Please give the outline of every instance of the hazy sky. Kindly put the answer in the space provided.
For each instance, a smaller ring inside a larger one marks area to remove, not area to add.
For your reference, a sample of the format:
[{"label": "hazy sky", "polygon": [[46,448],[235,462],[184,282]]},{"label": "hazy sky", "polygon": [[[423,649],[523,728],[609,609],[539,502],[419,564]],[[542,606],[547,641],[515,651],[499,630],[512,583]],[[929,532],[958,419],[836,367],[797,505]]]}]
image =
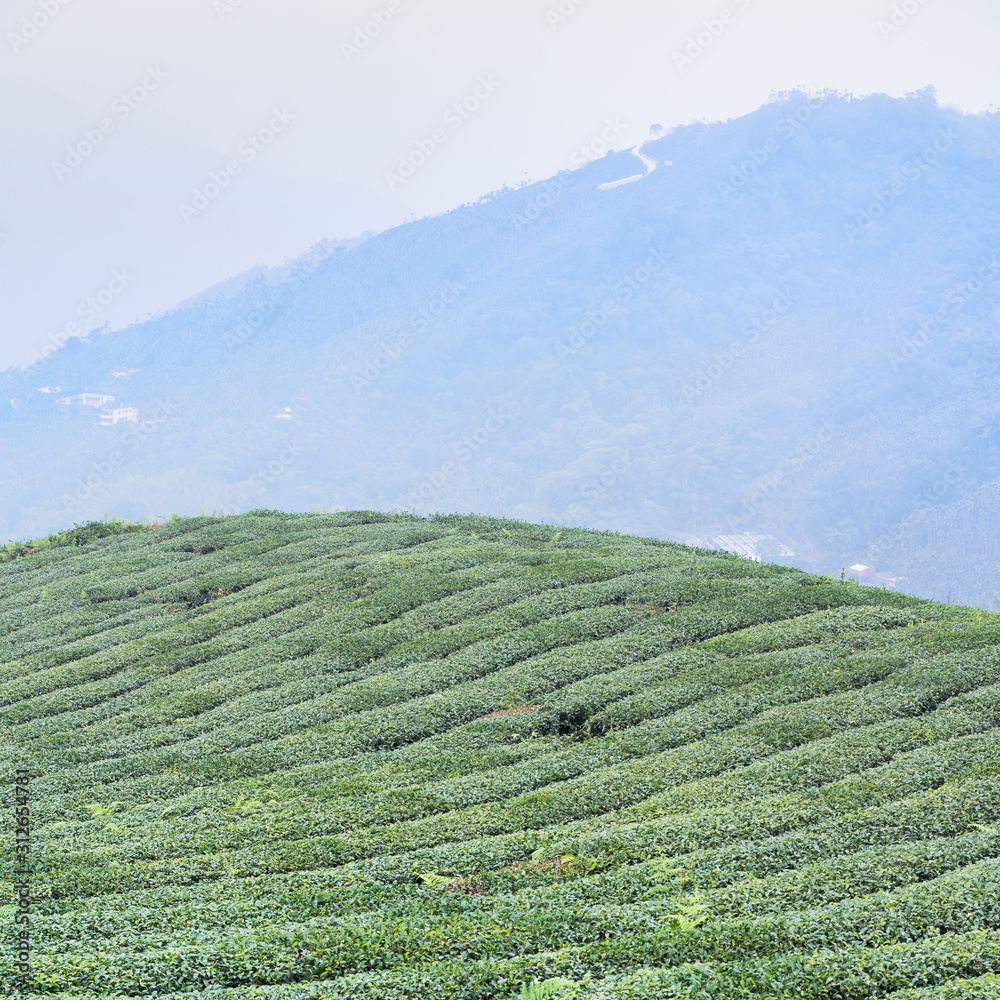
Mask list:
[{"label": "hazy sky", "polygon": [[459,0],[12,0],[0,18],[1,203],[0,208],[0,368],[23,363],[68,333],[144,318],[256,264],[278,264],[323,237],[344,238],[446,210],[497,188],[548,176],[573,164],[576,151],[608,132],[616,149],[647,139],[650,125],[731,118],[757,108],[776,92],[797,88],[900,95],[934,85],[940,102],[978,113],[1000,105],[1000,9],[994,0],[727,0],[506,0],[505,4]]}]

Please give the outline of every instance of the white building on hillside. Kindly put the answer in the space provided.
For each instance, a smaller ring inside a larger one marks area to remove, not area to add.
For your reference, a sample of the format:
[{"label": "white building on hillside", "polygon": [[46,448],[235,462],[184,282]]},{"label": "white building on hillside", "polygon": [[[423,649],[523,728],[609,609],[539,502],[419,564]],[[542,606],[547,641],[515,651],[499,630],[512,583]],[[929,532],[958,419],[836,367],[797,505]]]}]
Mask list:
[{"label": "white building on hillside", "polygon": [[133,423],[138,423],[138,418],[139,414],[137,409],[133,407],[120,407],[122,408],[109,409],[102,411],[100,419],[100,425],[105,426],[112,426],[121,421]]},{"label": "white building on hillside", "polygon": [[91,407],[95,408],[104,407],[115,400],[115,396],[96,393],[83,393],[60,398],[55,401],[62,405],[71,405],[75,403],[83,407]]}]

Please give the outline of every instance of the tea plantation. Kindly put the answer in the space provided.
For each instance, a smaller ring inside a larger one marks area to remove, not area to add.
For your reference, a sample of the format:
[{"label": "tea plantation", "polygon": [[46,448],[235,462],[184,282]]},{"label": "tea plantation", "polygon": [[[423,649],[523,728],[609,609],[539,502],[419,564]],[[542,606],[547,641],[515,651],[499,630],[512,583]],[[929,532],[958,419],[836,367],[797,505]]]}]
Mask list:
[{"label": "tea plantation", "polygon": [[5,995],[312,1000],[420,998],[910,998],[1000,997],[1000,617],[652,540],[479,517],[256,511],[237,517],[204,516],[8,548],[0,557],[0,751],[3,757],[2,903],[14,902],[14,771],[30,771],[30,975],[18,983],[14,906],[4,905],[0,989]]}]

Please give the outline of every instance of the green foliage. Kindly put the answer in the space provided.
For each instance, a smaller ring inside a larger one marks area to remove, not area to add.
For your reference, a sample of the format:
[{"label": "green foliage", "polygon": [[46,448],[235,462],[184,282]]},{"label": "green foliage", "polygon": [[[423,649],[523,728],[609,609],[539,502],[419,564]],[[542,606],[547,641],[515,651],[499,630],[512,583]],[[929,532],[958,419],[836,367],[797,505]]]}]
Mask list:
[{"label": "green foliage", "polygon": [[669,930],[677,934],[684,935],[690,934],[694,929],[709,918],[708,907],[696,899],[689,903],[676,903],[677,910],[667,916]]},{"label": "green foliage", "polygon": [[459,876],[451,876],[435,872],[427,872],[423,873],[418,873],[418,876],[425,885],[436,888],[455,883],[459,881]]},{"label": "green foliage", "polygon": [[116,516],[106,521],[89,521],[63,531],[51,533],[43,538],[36,538],[26,542],[8,543],[0,547],[0,564],[43,552],[53,548],[85,546],[95,541],[119,535],[155,530],[155,525],[143,524],[144,519],[134,522]]},{"label": "green foliage", "polygon": [[[262,510],[235,518],[200,516],[48,553],[28,572],[22,559],[0,565],[0,754],[8,769],[31,766],[33,960],[36,992],[101,1000],[114,996],[328,998],[442,997],[477,1000],[524,996],[665,997],[885,996],[894,991],[980,989],[1000,963],[1000,642],[975,612],[647,540],[568,532],[486,518],[380,518],[365,512],[291,515]],[[11,956],[0,957],[0,980],[12,975]],[[12,870],[12,837],[0,857]]]},{"label": "green foliage", "polygon": [[114,814],[116,807],[120,805],[120,802],[114,802],[107,805],[99,803],[84,803],[84,807],[91,813],[92,818],[99,819]]},{"label": "green foliage", "polygon": [[[573,980],[560,977],[553,977],[542,982],[536,981],[531,984],[523,984],[517,1000],[543,1000],[548,997],[557,996],[568,998],[578,996],[577,985]],[[571,988],[573,992],[566,992],[567,988]]]}]

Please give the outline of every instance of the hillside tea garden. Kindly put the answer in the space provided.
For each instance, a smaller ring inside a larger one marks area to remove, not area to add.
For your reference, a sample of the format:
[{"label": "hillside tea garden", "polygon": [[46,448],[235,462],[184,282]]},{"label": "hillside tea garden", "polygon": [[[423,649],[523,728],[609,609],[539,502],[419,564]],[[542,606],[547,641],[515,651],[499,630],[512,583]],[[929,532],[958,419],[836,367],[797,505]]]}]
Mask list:
[{"label": "hillside tea garden", "polygon": [[[166,525],[94,524],[0,551],[0,751],[4,759],[1,994],[101,1000],[117,997],[232,1000],[611,998],[1000,998],[1000,617],[652,539],[480,517],[257,511],[238,516],[173,517]],[[18,981],[14,774],[30,774],[30,973]]]}]

